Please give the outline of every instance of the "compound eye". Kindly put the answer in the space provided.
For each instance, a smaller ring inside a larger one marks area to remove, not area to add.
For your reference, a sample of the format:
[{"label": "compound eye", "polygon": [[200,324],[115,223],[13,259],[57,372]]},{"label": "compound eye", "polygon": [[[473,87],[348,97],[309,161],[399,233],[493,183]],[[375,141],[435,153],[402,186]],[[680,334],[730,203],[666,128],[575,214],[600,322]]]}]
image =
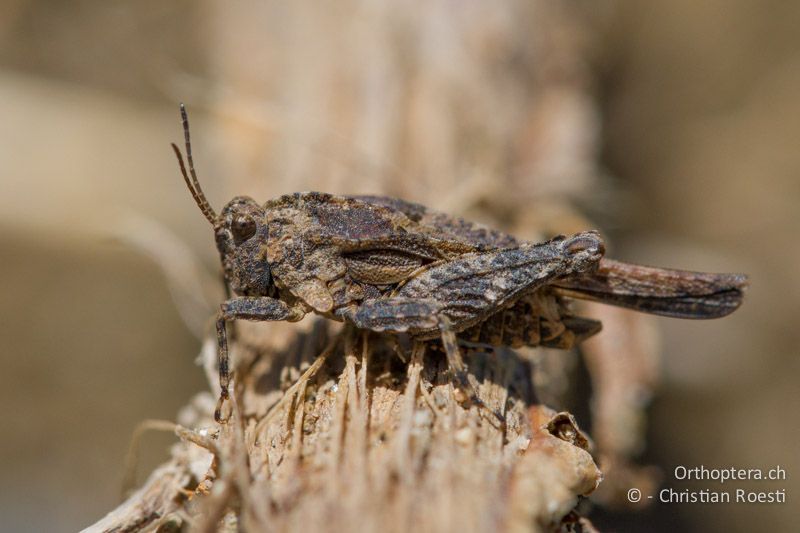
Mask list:
[{"label": "compound eye", "polygon": [[235,242],[238,244],[245,241],[253,236],[256,231],[256,223],[252,216],[246,215],[240,215],[233,219],[231,229]]}]

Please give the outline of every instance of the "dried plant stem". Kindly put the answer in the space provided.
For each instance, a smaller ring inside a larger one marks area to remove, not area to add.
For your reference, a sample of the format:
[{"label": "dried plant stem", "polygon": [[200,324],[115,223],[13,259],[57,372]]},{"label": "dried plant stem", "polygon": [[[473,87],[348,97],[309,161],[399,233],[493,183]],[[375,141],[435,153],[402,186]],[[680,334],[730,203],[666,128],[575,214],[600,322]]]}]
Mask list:
[{"label": "dried plant stem", "polygon": [[[585,439],[566,442],[562,435],[580,435],[572,419],[537,406],[532,423],[529,407],[534,399],[507,392],[531,390],[519,358],[468,351],[463,354],[468,368],[484,369],[476,378],[482,396],[506,400],[507,429],[498,428],[477,408],[466,409],[456,401],[442,348],[425,343],[413,343],[407,365],[398,361],[396,339],[344,328],[331,336],[328,327],[315,327],[308,333],[296,332],[298,341],[284,352],[264,351],[255,358],[273,357],[271,364],[251,364],[238,370],[232,420],[218,431],[198,432],[161,421],[148,424],[154,428],[175,430],[184,441],[173,450],[173,460],[153,474],[145,486],[90,531],[139,530],[169,523],[190,525],[191,530],[303,531],[311,530],[407,531],[411,530],[480,531],[512,529],[524,522],[532,530],[559,529],[581,494],[592,491],[599,481],[599,472],[584,449]],[[302,365],[311,363],[279,398],[259,388],[274,366]],[[196,410],[197,426],[212,425],[210,405]],[[327,346],[316,356],[305,348],[310,343]],[[556,431],[553,419],[573,426],[571,431]],[[260,401],[271,401],[271,407],[258,407]],[[260,411],[266,414],[260,417],[247,414]]]}]

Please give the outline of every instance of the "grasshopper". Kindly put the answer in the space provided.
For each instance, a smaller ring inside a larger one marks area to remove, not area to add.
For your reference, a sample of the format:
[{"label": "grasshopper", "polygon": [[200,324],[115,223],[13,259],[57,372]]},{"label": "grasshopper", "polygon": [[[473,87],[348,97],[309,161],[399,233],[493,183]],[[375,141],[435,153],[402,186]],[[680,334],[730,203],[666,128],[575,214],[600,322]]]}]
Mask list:
[{"label": "grasshopper", "polygon": [[316,192],[291,193],[261,204],[246,196],[235,197],[217,214],[206,198],[194,169],[187,113],[181,104],[187,166],[177,145],[172,144],[185,182],[204,217],[212,225],[226,281],[235,296],[222,303],[216,319],[220,392],[214,420],[223,421],[222,408],[229,395],[230,374],[226,325],[233,320],[272,321],[298,321],[311,312],[375,332],[405,333],[417,341],[441,339],[451,369],[462,387],[475,389],[468,381],[459,352],[458,342],[497,346],[543,346],[567,349],[600,331],[600,322],[574,315],[569,304],[572,298],[593,300],[655,314],[684,318],[715,318],[729,314],[740,305],[748,281],[745,275],[700,273],[627,264],[604,258],[604,243],[597,231],[587,231],[538,243],[520,241],[510,235],[400,199],[377,196],[342,196]]}]

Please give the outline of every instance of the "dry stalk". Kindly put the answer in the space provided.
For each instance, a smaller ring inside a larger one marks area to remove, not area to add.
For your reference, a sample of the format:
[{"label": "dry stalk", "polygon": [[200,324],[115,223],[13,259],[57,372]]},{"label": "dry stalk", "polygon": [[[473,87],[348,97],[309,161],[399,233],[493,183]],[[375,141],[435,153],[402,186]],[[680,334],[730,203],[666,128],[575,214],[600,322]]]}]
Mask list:
[{"label": "dry stalk", "polygon": [[[196,402],[194,431],[160,421],[156,426],[177,431],[182,440],[173,448],[173,459],[157,470],[140,490],[88,531],[151,530],[168,523],[201,532],[242,528],[247,531],[353,530],[364,531],[438,531],[555,530],[575,526],[574,505],[600,482],[597,469],[572,418],[533,404],[528,364],[506,349],[490,354],[465,350],[464,357],[485,399],[505,407],[508,425],[502,429],[486,410],[457,403],[441,348],[421,342],[404,348],[396,338],[363,333],[349,328],[338,329],[322,320],[308,332],[299,331],[287,350],[265,349],[238,369],[233,419],[219,431],[213,431],[211,402]],[[291,364],[295,370],[283,373],[280,397],[263,387],[276,368]],[[238,341],[251,350],[259,343],[246,335]],[[309,344],[326,347],[316,356],[308,351]],[[565,432],[553,429],[563,421],[573,429]],[[408,364],[396,355],[410,349]],[[301,376],[290,384],[285,381],[292,375]],[[258,402],[272,401],[268,409]]]}]

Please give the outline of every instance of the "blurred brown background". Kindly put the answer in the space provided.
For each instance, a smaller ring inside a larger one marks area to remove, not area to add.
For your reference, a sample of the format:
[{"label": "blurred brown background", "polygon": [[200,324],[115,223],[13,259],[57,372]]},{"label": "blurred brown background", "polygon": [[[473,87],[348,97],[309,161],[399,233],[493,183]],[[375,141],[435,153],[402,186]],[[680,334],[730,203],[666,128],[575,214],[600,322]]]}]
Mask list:
[{"label": "blurred brown background", "polygon": [[[687,269],[749,272],[752,286],[743,310],[721,321],[698,323],[661,319],[663,383],[652,407],[646,461],[660,466],[673,489],[690,487],[670,479],[673,466],[785,467],[790,479],[784,483],[754,485],[764,490],[787,488],[789,503],[781,505],[658,505],[640,514],[593,512],[596,525],[610,531],[717,531],[790,530],[799,518],[791,503],[798,494],[798,356],[800,188],[800,3],[715,0],[659,2],[511,2],[506,5],[440,2],[398,6],[383,2],[291,3],[136,2],[83,0],[72,3],[6,0],[0,4],[0,310],[3,341],[0,405],[4,427],[0,449],[3,531],[73,531],[93,522],[117,503],[125,453],[135,424],[146,418],[172,418],[192,394],[205,388],[202,371],[193,364],[204,322],[221,290],[208,288],[197,302],[183,302],[183,321],[163,270],[194,264],[179,252],[168,252],[155,262],[144,252],[174,249],[169,232],[212,274],[217,268],[210,231],[180,179],[168,142],[181,139],[176,102],[185,101],[191,113],[197,166],[207,194],[216,207],[237,193],[262,199],[297,190],[395,194],[528,233],[573,224],[541,221],[568,216],[576,205],[605,231],[615,258]],[[165,455],[170,438],[148,434],[139,479]]]}]

